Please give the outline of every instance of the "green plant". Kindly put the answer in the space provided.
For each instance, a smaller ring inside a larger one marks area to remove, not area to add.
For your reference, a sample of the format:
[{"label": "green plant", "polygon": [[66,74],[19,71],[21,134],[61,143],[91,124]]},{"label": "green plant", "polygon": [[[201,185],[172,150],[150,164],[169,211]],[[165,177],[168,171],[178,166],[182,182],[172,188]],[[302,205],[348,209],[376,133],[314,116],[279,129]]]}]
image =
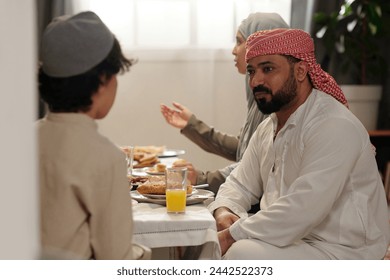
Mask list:
[{"label": "green plant", "polygon": [[365,84],[381,82],[387,70],[386,62],[382,54],[382,50],[389,26],[389,14],[390,0],[344,0],[338,12],[327,14],[321,12],[315,13],[313,19],[316,24],[316,37],[322,39],[329,56],[337,55],[336,59],[340,66],[343,73],[348,73],[353,79],[355,83]]}]

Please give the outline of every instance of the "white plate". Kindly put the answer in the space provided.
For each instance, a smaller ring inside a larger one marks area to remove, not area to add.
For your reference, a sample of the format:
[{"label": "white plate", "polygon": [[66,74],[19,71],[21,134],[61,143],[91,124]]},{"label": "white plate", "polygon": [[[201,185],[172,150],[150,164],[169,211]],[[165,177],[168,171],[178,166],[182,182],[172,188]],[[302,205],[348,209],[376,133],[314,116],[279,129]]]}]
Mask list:
[{"label": "white plate", "polygon": [[143,168],[143,171],[148,174],[151,175],[165,175],[165,172],[161,172],[157,171],[152,167],[147,167]]},{"label": "white plate", "polygon": [[177,156],[185,154],[185,151],[184,150],[170,149],[166,149],[160,154],[158,154],[159,159],[160,158],[171,157],[177,157]]},{"label": "white plate", "polygon": [[149,174],[145,172],[145,168],[135,168],[133,169],[131,174],[134,176],[139,176],[143,177],[148,175]]},{"label": "white plate", "polygon": [[[166,195],[164,193],[164,195],[148,194],[141,194],[144,196],[148,198],[157,199],[166,199]],[[193,190],[191,194],[187,194],[187,198],[193,195],[198,193],[198,190],[194,189]]]},{"label": "white plate", "polygon": [[[206,190],[203,190],[199,189],[196,194],[190,195],[192,196],[187,197],[186,201],[186,205],[189,205],[201,203],[206,200],[214,197],[214,193],[210,191]],[[149,198],[142,195],[136,191],[131,191],[130,194],[132,198],[133,199],[139,202],[153,203],[165,206],[166,202],[165,198],[161,199],[162,198]]]}]

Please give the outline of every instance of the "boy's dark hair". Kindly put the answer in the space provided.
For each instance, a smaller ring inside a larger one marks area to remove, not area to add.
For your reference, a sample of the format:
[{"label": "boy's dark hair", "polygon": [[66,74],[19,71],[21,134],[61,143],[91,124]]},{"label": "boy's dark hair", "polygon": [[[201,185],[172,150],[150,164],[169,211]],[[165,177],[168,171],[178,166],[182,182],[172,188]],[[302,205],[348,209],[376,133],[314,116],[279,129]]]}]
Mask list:
[{"label": "boy's dark hair", "polygon": [[112,49],[104,60],[94,67],[85,73],[71,77],[61,78],[53,77],[46,75],[43,71],[41,66],[39,70],[39,90],[40,96],[48,105],[50,111],[58,113],[63,112],[87,112],[92,104],[92,95],[96,93],[100,85],[118,73],[128,71],[134,63],[134,60],[128,59],[123,55],[118,39],[114,38],[114,43]]}]

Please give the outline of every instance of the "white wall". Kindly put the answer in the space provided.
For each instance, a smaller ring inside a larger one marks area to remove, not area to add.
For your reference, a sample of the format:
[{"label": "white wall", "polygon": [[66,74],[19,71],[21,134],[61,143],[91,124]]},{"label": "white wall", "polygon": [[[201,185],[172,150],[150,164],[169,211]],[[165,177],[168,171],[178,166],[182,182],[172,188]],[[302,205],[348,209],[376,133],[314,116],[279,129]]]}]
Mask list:
[{"label": "white wall", "polygon": [[[100,131],[119,145],[164,145],[168,148],[186,150],[185,158],[202,170],[213,170],[227,165],[229,161],[205,152],[179,133],[179,130],[168,125],[162,117],[159,107],[160,103],[171,104],[172,100],[181,103],[189,108],[201,119],[221,131],[237,135],[245,119],[246,113],[246,100],[244,88],[244,76],[239,74],[234,66],[233,57],[230,50],[222,51],[178,51],[173,57],[169,57],[169,61],[151,51],[133,52],[131,57],[138,57],[139,61],[129,72],[119,78],[118,94],[113,108],[109,115],[104,120],[100,121]],[[164,57],[170,56],[164,53]]]},{"label": "white wall", "polygon": [[1,82],[0,123],[1,134],[0,143],[0,219],[1,223],[0,240],[0,259],[32,259],[37,258],[39,251],[38,195],[36,155],[36,142],[34,130],[34,123],[36,111],[36,73],[35,18],[35,1],[16,1],[0,0],[0,34],[1,38],[0,51],[0,78]]}]

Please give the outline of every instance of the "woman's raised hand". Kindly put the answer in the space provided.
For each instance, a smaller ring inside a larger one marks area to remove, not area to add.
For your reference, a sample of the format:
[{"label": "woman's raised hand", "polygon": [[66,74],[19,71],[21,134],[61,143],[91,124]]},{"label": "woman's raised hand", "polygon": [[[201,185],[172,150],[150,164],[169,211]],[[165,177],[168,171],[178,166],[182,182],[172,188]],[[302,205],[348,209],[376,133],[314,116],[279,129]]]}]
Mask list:
[{"label": "woman's raised hand", "polygon": [[189,109],[182,105],[176,102],[172,103],[175,108],[171,108],[163,104],[160,105],[160,109],[163,116],[167,122],[169,124],[177,128],[182,129],[187,125],[188,121],[192,115],[193,114]]}]

